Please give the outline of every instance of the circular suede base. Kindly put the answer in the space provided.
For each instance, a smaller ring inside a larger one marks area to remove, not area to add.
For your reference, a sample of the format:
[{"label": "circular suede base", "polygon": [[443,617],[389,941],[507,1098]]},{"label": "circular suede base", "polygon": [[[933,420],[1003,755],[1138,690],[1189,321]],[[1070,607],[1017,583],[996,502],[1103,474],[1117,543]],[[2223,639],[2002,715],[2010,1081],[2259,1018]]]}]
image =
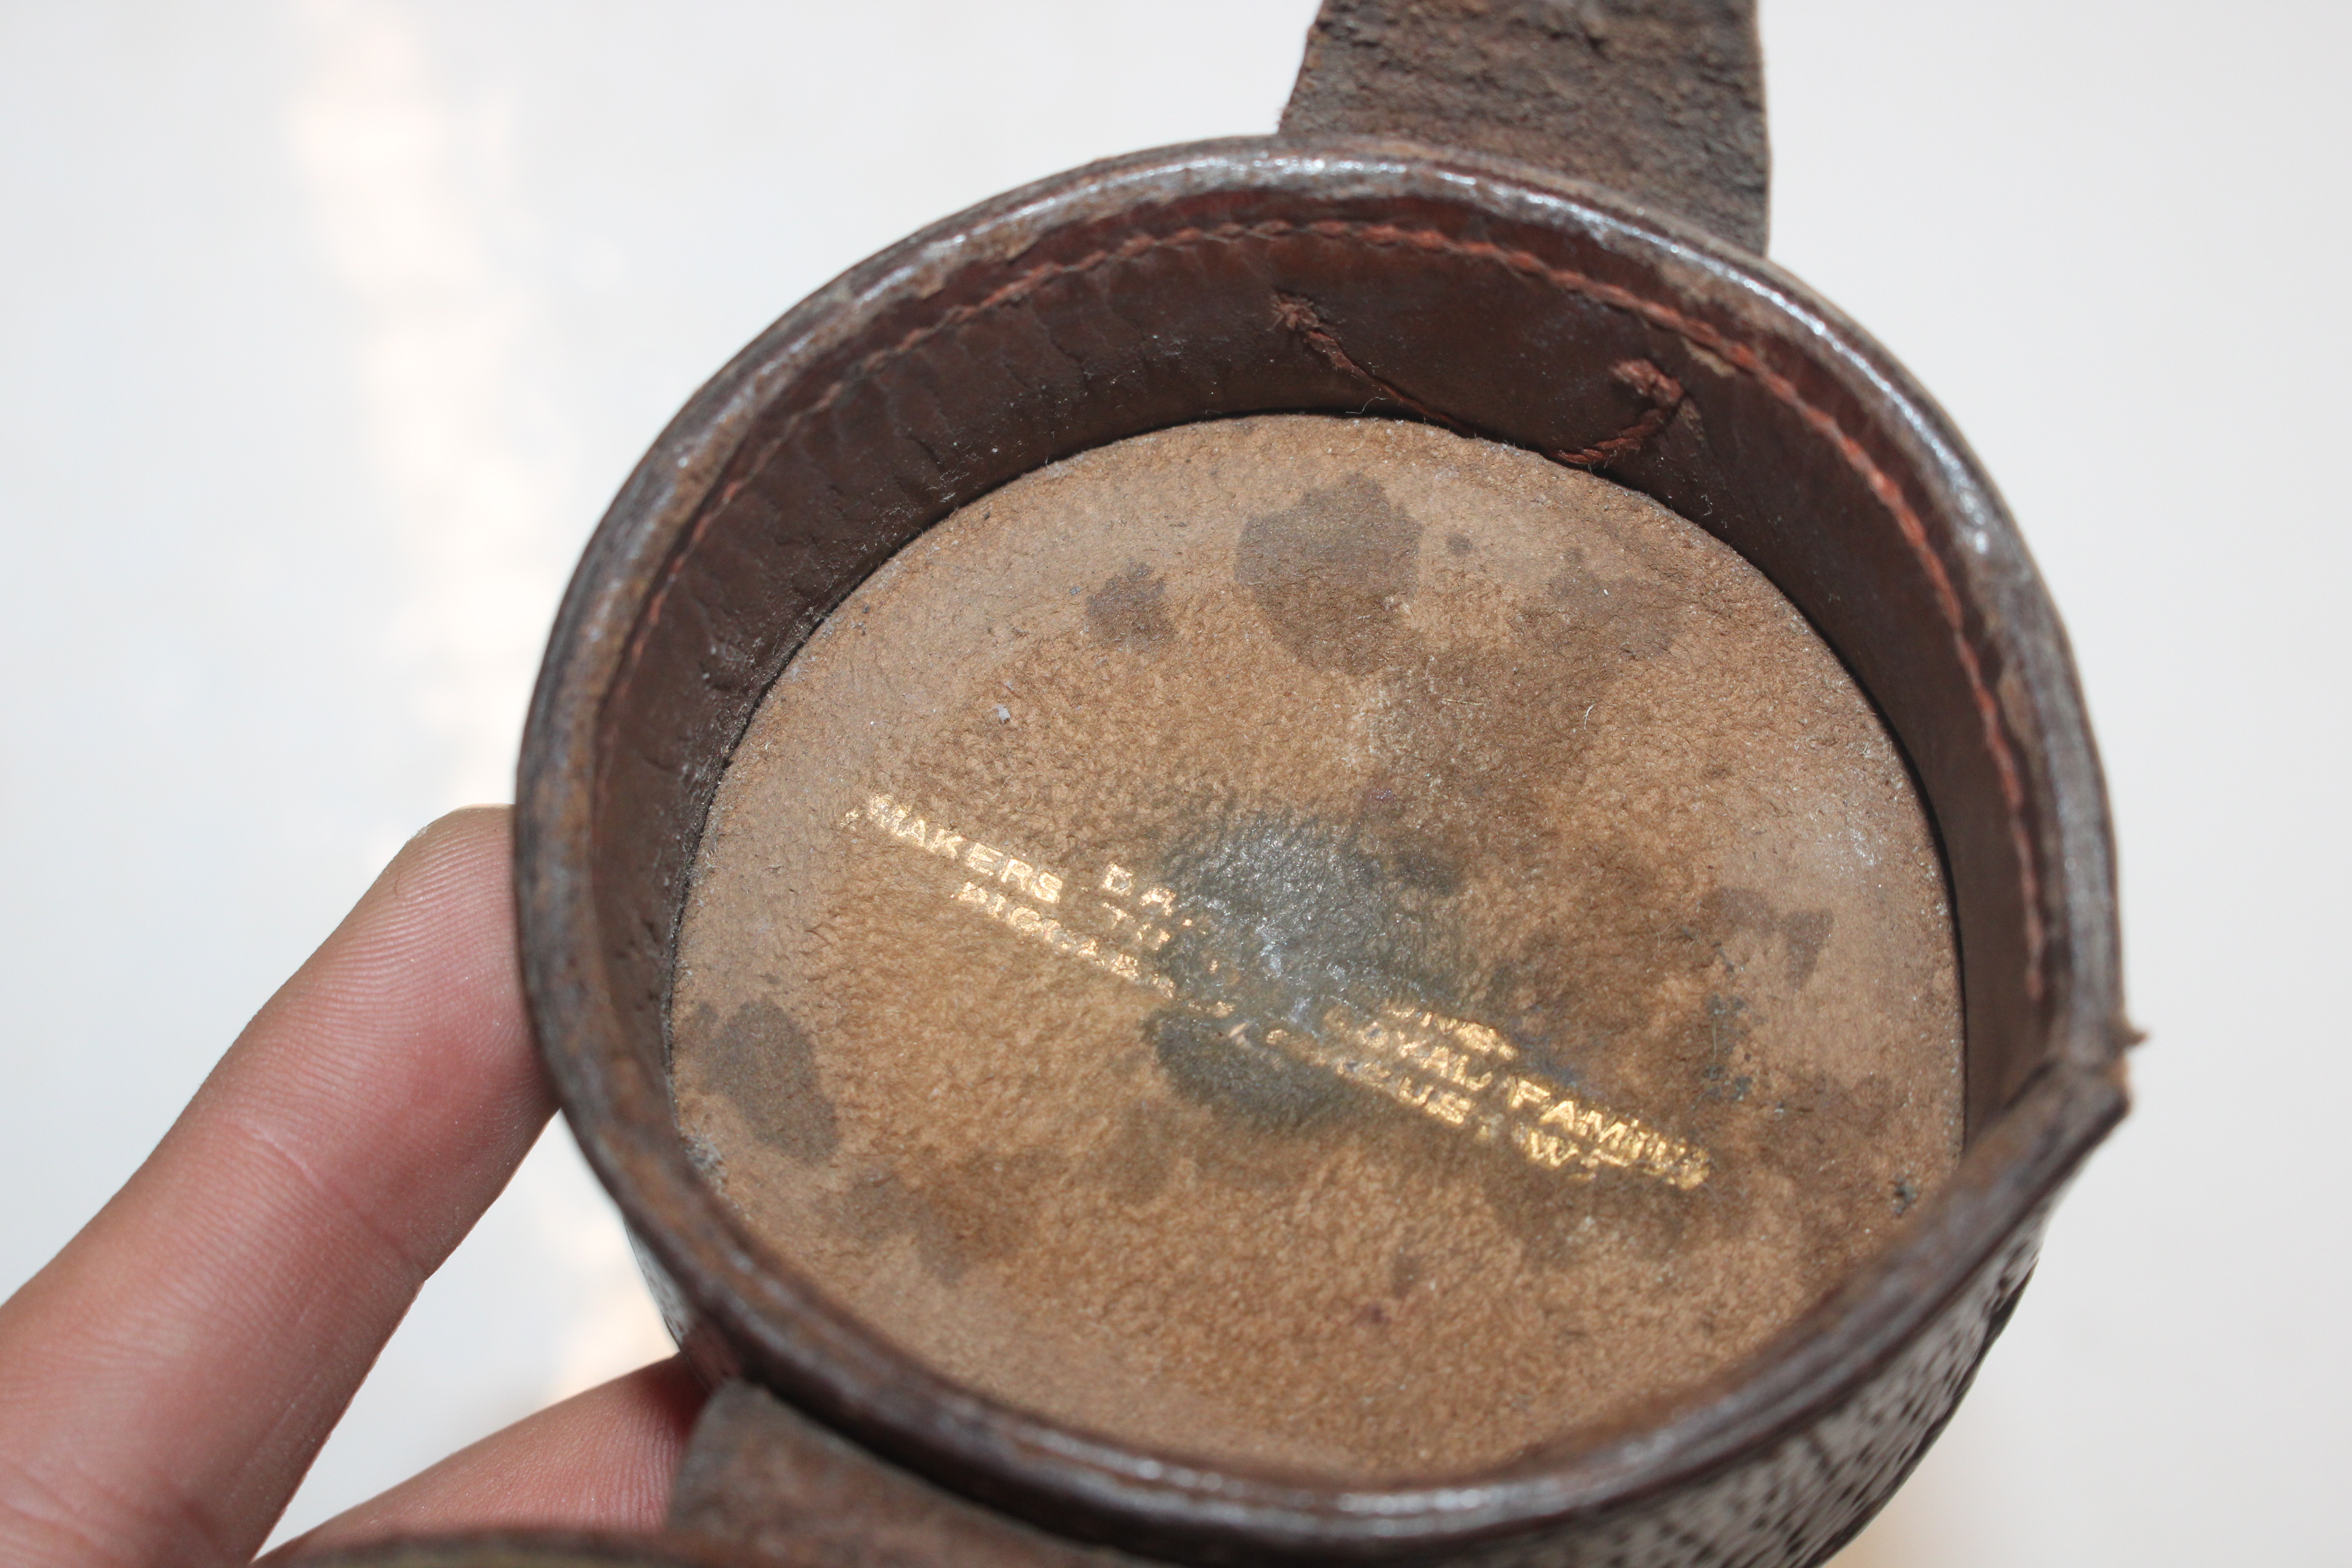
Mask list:
[{"label": "circular suede base", "polygon": [[941,1374],[1010,1404],[1136,1447],[1361,1480],[1465,1473],[1532,1447],[1616,1428],[1764,1344],[1884,1242],[1958,1157],[1963,1076],[1954,952],[1940,860],[1904,762],[1867,700],[1796,610],[1733,550],[1648,499],[1528,452],[1400,421],[1269,415],[1137,437],[1033,473],[925,532],[847,599],[783,671],[736,749],[707,824],[679,939],[670,1029],[678,1121],[709,1175],[787,1264]]}]

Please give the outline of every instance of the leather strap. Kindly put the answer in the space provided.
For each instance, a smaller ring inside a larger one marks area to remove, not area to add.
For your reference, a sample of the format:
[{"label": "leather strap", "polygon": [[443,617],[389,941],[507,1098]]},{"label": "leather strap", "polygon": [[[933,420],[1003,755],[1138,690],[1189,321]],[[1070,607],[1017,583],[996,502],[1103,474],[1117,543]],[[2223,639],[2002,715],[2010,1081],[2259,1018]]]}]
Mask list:
[{"label": "leather strap", "polygon": [[938,1488],[807,1418],[754,1384],[738,1380],[716,1389],[698,1421],[678,1473],[665,1532],[671,1538],[749,1550],[765,1562],[835,1568],[1166,1568],[1125,1553],[1058,1537]]},{"label": "leather strap", "polygon": [[1281,128],[1284,133],[1382,134],[1523,159],[1606,187],[1636,202],[1695,222],[1759,255],[1768,235],[1769,153],[1754,0],[1323,0]]}]

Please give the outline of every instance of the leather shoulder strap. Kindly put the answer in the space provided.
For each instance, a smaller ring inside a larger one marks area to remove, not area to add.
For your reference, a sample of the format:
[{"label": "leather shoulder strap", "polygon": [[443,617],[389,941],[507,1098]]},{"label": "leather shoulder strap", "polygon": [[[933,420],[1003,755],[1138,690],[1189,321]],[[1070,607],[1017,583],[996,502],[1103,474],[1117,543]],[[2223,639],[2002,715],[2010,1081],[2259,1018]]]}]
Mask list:
[{"label": "leather shoulder strap", "polygon": [[1755,0],[1323,0],[1281,132],[1381,134],[1506,155],[1546,165],[1702,225],[1751,251],[1763,252],[1768,232],[1769,156]]}]

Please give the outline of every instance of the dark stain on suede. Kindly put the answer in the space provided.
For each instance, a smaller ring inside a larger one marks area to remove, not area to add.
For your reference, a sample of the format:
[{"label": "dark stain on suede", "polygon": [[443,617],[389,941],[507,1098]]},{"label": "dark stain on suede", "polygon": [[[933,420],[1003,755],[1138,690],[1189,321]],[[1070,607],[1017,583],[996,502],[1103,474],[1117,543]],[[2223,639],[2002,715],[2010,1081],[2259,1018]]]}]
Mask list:
[{"label": "dark stain on suede", "polygon": [[738,1007],[721,1026],[714,1028],[718,1016],[708,1005],[697,1010],[692,1026],[709,1041],[705,1058],[713,1084],[733,1103],[761,1142],[807,1165],[829,1158],[838,1144],[835,1105],[823,1088],[812,1039],[778,1005],[757,999]]},{"label": "dark stain on suede", "polygon": [[1277,641],[1302,662],[1318,669],[1357,676],[1412,660],[1419,642],[1403,624],[1402,604],[1416,588],[1422,527],[1371,479],[1353,475],[1336,487],[1307,491],[1293,507],[1251,518],[1242,529],[1235,561],[1235,582],[1248,592]]},{"label": "dark stain on suede", "polygon": [[1107,580],[1086,599],[1086,621],[1089,634],[1096,642],[1134,653],[1155,648],[1171,637],[1172,626],[1165,602],[1165,581],[1139,561]]}]

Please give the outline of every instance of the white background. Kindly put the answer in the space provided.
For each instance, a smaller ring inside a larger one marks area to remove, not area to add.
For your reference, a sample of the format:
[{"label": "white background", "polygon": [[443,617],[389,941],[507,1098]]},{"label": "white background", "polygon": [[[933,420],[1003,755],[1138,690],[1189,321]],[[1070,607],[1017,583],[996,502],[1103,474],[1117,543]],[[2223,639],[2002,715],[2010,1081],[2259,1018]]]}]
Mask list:
[{"label": "white background", "polygon": [[[1133,147],[1273,127],[1312,0],[873,4],[462,0],[0,0],[0,1290],[27,1278],[136,1164],[236,1030],[415,826],[460,802],[507,798],[522,705],[560,586],[604,503],[676,405],[762,324],[829,276],[908,230],[1011,184]],[[2352,6],[2312,2],[1763,0],[1775,162],[1773,255],[1879,333],[1951,410],[2013,503],[2071,627],[2111,776],[2122,848],[2139,1107],[2060,1212],[2037,1279],[1961,1415],[1846,1568],[2344,1561],[2339,1480],[2352,1454],[2342,1134],[2352,1059],[2346,1014],[2347,484]],[[605,1205],[559,1131],[425,1295],[288,1517],[299,1529],[510,1419],[664,1349]]]}]

